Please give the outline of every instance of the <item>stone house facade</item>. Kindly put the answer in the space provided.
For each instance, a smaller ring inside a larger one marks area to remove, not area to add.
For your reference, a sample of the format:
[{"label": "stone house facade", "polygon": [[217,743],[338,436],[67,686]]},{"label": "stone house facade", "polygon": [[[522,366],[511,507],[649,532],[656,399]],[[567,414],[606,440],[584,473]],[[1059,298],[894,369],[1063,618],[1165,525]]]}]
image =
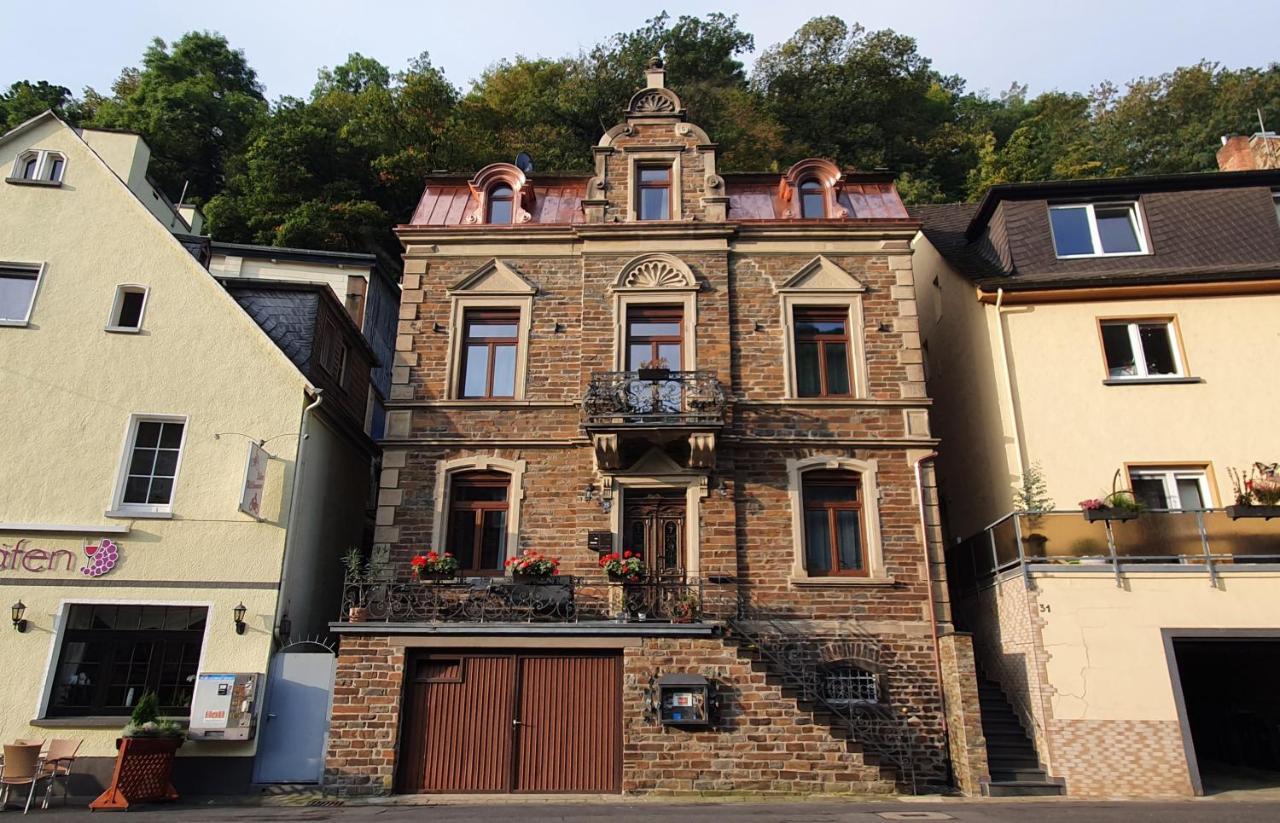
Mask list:
[{"label": "stone house facade", "polygon": [[[706,792],[893,792],[955,784],[974,792],[985,773],[968,639],[951,633],[930,461],[932,450],[909,247],[919,225],[908,218],[889,175],[842,171],[826,160],[804,160],[784,174],[720,174],[711,137],[691,123],[656,63],[619,123],[594,148],[594,176],[533,175],[530,165],[494,164],[468,176],[432,176],[411,222],[400,227],[405,267],[372,565],[349,580],[344,619],[331,626],[341,641],[325,780],[331,788],[354,793],[473,791]],[[544,584],[507,576],[507,564],[528,551],[559,558],[559,574]],[[452,552],[461,569],[441,580],[410,580],[413,559],[431,549]],[[612,552],[635,554],[644,571],[610,582],[600,563]]]}]

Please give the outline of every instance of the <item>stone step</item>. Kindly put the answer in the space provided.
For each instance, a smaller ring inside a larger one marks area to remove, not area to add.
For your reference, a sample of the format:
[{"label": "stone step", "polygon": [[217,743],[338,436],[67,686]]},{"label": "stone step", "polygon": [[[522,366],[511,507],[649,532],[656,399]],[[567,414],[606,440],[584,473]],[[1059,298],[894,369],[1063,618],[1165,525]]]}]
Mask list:
[{"label": "stone step", "polygon": [[1064,794],[1064,788],[1061,784],[1044,781],[1021,781],[997,782],[993,781],[985,787],[986,796],[994,797],[1031,796],[1058,796]]},{"label": "stone step", "polygon": [[1038,768],[990,768],[991,781],[999,783],[1020,782],[1042,783],[1051,782],[1043,769]]}]

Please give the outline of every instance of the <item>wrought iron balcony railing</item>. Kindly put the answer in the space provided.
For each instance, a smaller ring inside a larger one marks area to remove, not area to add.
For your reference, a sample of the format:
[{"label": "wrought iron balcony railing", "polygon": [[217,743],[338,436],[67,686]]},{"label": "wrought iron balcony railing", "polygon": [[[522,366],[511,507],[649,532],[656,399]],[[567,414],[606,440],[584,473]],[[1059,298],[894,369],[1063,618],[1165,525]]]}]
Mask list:
[{"label": "wrought iron balcony railing", "polygon": [[593,375],[582,403],[587,425],[659,426],[668,425],[720,425],[723,421],[726,397],[722,384],[711,371],[673,371],[665,369],[649,369],[629,372],[606,372]]},{"label": "wrought iron balcony railing", "polygon": [[649,580],[638,583],[616,583],[597,578],[558,576],[543,582],[526,582],[505,578],[453,578],[442,580],[365,579],[348,577],[344,584],[341,620],[351,622],[371,621],[405,623],[567,622],[608,621],[659,623],[692,623],[721,620],[733,616],[737,605],[730,587],[694,580]]},{"label": "wrought iron balcony railing", "polygon": [[1020,570],[1024,576],[1049,567],[1059,571],[1097,572],[1100,566],[1112,573],[1119,584],[1125,569],[1155,571],[1175,565],[1185,572],[1187,566],[1200,567],[1214,580],[1220,567],[1280,562],[1280,521],[1240,514],[1238,510],[1205,510],[1153,510],[1120,519],[1088,519],[1079,511],[1009,514],[951,549],[948,554],[949,578],[960,591],[972,590],[1007,572]]}]

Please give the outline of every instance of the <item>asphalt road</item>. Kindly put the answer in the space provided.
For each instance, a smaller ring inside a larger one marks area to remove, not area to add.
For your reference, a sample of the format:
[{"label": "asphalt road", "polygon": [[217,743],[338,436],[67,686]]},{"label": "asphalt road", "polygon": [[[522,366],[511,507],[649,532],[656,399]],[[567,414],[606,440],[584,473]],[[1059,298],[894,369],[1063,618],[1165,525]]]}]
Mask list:
[{"label": "asphalt road", "polygon": [[[317,807],[173,806],[136,807],[128,817],[154,821],[264,821],[401,823],[411,821],[430,821],[434,823],[534,823],[538,821],[567,821],[571,823],[629,823],[633,821],[729,821],[747,823],[880,823],[887,820],[952,820],[964,823],[1048,823],[1053,820],[1080,823],[1280,823],[1280,802],[1213,801],[1205,800],[1170,803],[992,800],[984,801],[905,802],[877,802],[691,803],[665,803],[643,801],[578,804],[505,802],[500,804]],[[87,820],[85,808],[55,808],[45,811],[33,810],[34,820],[50,823]],[[110,813],[98,813],[96,820]],[[11,805],[9,812],[21,810]]]}]

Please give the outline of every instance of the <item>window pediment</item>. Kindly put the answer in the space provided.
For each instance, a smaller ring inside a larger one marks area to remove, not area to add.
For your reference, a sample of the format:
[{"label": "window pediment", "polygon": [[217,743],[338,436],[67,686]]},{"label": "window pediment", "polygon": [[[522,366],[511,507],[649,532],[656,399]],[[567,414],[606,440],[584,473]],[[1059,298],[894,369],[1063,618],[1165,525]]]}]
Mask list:
[{"label": "window pediment", "polygon": [[790,218],[804,218],[802,185],[816,183],[820,186],[824,206],[822,218],[812,217],[808,219],[832,219],[849,217],[849,210],[840,204],[839,196],[844,184],[843,172],[832,162],[821,158],[807,158],[791,166],[780,180],[777,196],[783,205],[783,216]]},{"label": "window pediment", "polygon": [[687,264],[673,255],[662,253],[653,253],[636,257],[623,266],[613,286],[614,290],[644,290],[695,291],[699,289],[699,285],[692,271]]},{"label": "window pediment", "polygon": [[447,291],[450,296],[460,293],[468,293],[492,295],[531,296],[537,294],[538,288],[529,281],[516,269],[504,261],[495,258],[488,261],[474,272],[452,286]]},{"label": "window pediment", "polygon": [[496,190],[504,187],[510,189],[511,219],[499,221],[501,225],[528,223],[532,220],[535,200],[533,187],[519,168],[510,163],[495,163],[482,168],[468,183],[472,197],[472,203],[465,219],[467,224],[488,224],[490,214],[489,196]]},{"label": "window pediment", "polygon": [[802,267],[775,290],[780,293],[791,292],[866,292],[867,286],[863,281],[822,255],[818,255]]}]

